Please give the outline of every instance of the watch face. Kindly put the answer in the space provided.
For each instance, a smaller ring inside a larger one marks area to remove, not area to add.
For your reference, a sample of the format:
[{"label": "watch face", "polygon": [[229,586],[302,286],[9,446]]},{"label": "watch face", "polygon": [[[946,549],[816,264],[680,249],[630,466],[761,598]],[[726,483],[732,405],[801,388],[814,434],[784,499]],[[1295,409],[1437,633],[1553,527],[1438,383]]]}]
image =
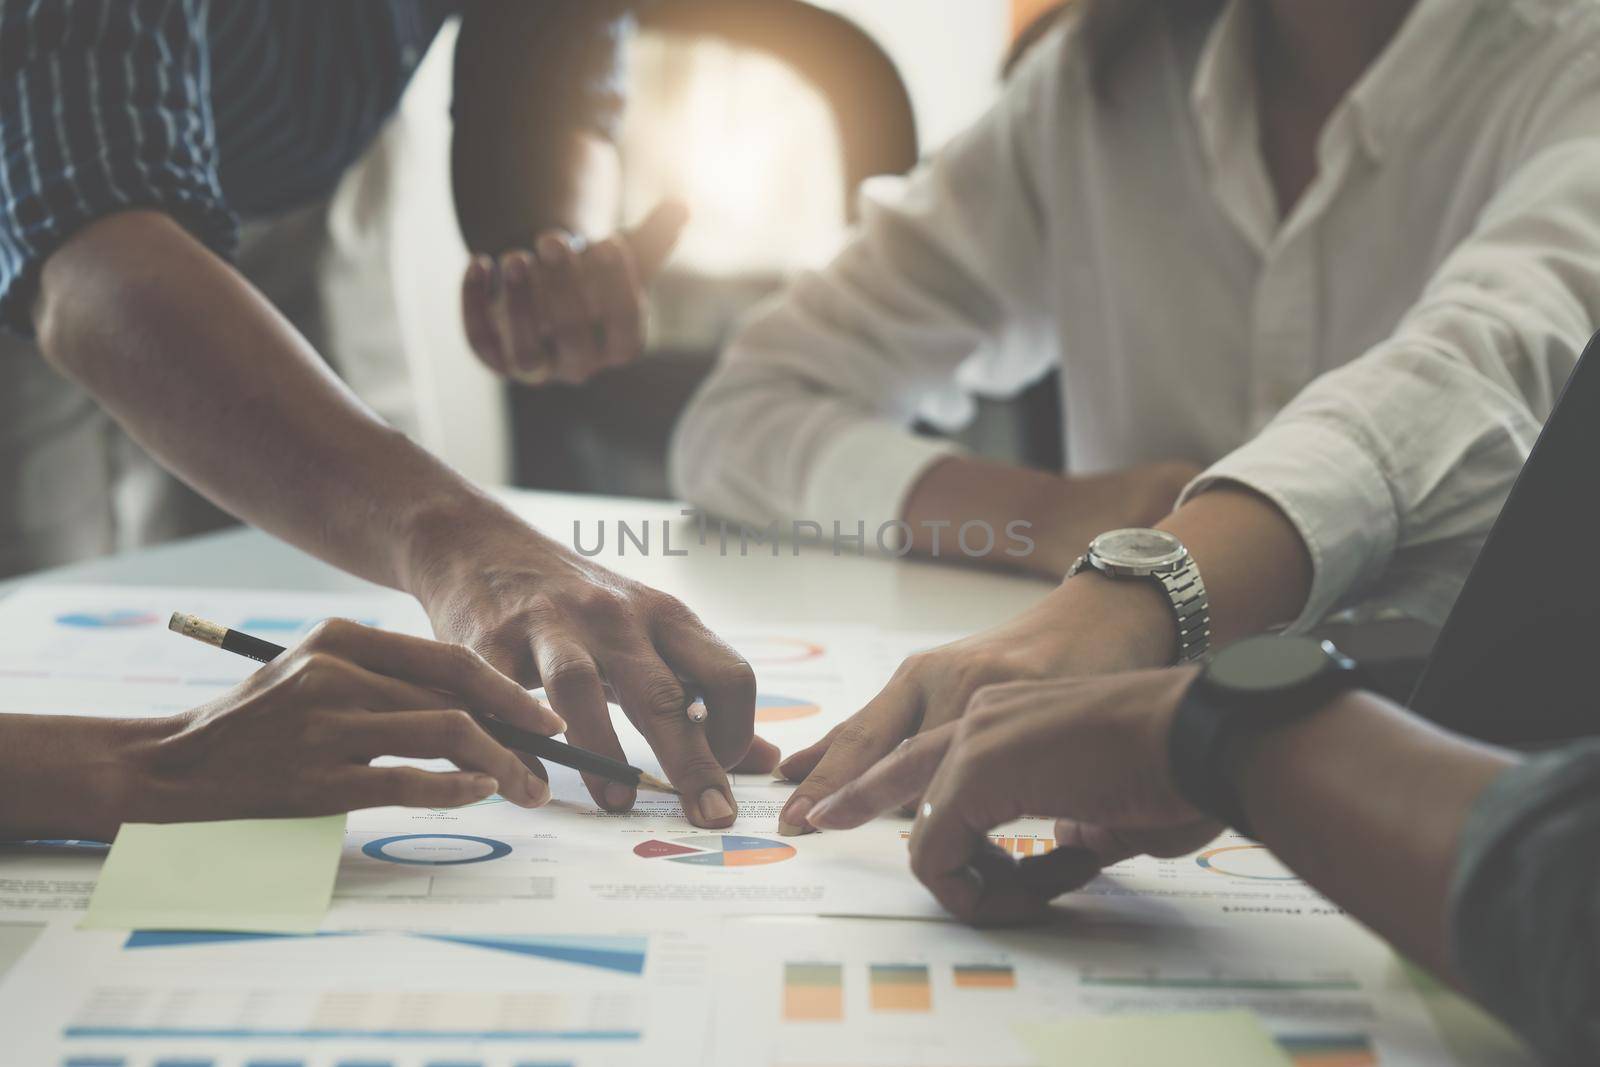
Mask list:
[{"label": "watch face", "polygon": [[1241,641],[1219,652],[1207,668],[1206,674],[1209,681],[1222,688],[1238,692],[1271,692],[1289,690],[1310,681],[1342,661],[1330,645],[1308,638],[1262,636]]},{"label": "watch face", "polygon": [[1091,543],[1090,550],[1101,562],[1116,567],[1139,568],[1151,568],[1167,566],[1182,560],[1187,553],[1181,542],[1173,535],[1160,530],[1135,528],[1114,530],[1100,535]]}]

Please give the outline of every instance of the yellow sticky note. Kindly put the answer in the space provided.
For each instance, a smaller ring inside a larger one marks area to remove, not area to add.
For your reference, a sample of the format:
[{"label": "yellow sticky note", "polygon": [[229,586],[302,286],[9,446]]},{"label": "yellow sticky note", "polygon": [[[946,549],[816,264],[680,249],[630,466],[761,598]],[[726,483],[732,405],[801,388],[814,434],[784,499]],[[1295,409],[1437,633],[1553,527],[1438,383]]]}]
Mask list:
[{"label": "yellow sticky note", "polygon": [[160,825],[132,824],[122,826],[103,867],[83,927],[91,929],[209,930],[239,932],[310,933],[318,928],[330,902],[344,837],[344,815],[313,818],[245,820]]},{"label": "yellow sticky note", "polygon": [[1292,1067],[1291,1061],[1252,1012],[1239,1011],[1210,1013],[1074,1017],[1045,1023],[1015,1025],[1017,1036],[1038,1060],[1039,1067],[1171,1067],[1175,1064],[1203,1067]]}]

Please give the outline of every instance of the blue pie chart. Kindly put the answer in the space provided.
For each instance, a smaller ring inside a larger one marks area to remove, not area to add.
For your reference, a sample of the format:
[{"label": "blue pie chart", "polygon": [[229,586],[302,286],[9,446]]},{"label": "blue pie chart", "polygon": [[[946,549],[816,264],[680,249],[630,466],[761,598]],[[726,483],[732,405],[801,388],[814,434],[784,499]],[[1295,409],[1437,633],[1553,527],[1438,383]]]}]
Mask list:
[{"label": "blue pie chart", "polygon": [[502,858],[512,852],[511,846],[495,839],[468,835],[446,834],[404,834],[375,839],[362,846],[362,853],[373,859],[397,864],[442,866],[480,863]]}]

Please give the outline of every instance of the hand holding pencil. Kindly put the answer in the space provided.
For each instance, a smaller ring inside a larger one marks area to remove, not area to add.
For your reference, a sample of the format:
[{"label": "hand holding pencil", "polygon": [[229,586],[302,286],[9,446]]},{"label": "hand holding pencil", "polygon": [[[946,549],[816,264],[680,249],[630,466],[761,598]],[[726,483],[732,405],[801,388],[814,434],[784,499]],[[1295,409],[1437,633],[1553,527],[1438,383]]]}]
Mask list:
[{"label": "hand holding pencil", "polygon": [[[618,760],[553,739],[486,710],[474,719],[487,735],[523,757],[547,760],[621,784],[662,793],[677,793],[672,784]],[[478,666],[505,682],[490,686],[502,707],[506,707],[506,686],[521,689],[468,650],[418,638],[411,638],[337,619],[323,623],[307,642],[332,640],[343,645],[380,643],[396,637],[442,666],[435,677],[484,682]],[[266,665],[288,652],[282,645],[174,610],[167,629]],[[567,729],[560,717],[531,697],[525,697],[559,725],[556,733]],[[448,690],[435,694],[440,702],[448,700]],[[325,636],[332,630],[337,633],[332,639]],[[510,705],[522,705],[522,701],[510,701]],[[450,658],[462,664],[450,664]]]}]

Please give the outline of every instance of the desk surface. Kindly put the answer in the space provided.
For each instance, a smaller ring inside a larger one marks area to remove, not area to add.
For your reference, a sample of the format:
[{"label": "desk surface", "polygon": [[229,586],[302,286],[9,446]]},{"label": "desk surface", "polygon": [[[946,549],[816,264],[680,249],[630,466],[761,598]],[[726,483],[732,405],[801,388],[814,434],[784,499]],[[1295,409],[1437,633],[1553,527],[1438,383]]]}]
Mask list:
[{"label": "desk surface", "polygon": [[[979,629],[1015,615],[1050,589],[1049,582],[954,565],[853,554],[849,546],[837,557],[828,546],[780,547],[776,557],[769,546],[749,545],[742,554],[736,529],[722,547],[715,522],[708,525],[705,545],[698,542],[699,530],[676,504],[630,499],[507,490],[501,497],[526,519],[563,544],[573,545],[576,530],[585,548],[593,548],[603,524],[606,544],[594,557],[619,572],[676,595],[709,620],[782,621],[851,621],[914,629]],[[32,575],[0,586],[1,595],[23,582],[81,583],[320,591],[356,591],[372,587],[253,530],[235,530]],[[1434,988],[1427,995],[1436,1017],[1464,1067],[1499,1067],[1530,1062],[1500,1029],[1460,998]],[[0,972],[9,967],[31,941],[24,930],[0,930]],[[649,527],[648,553],[639,552],[632,540],[619,549],[617,525],[620,520],[638,537]],[[672,528],[663,546],[663,529]]]}]

